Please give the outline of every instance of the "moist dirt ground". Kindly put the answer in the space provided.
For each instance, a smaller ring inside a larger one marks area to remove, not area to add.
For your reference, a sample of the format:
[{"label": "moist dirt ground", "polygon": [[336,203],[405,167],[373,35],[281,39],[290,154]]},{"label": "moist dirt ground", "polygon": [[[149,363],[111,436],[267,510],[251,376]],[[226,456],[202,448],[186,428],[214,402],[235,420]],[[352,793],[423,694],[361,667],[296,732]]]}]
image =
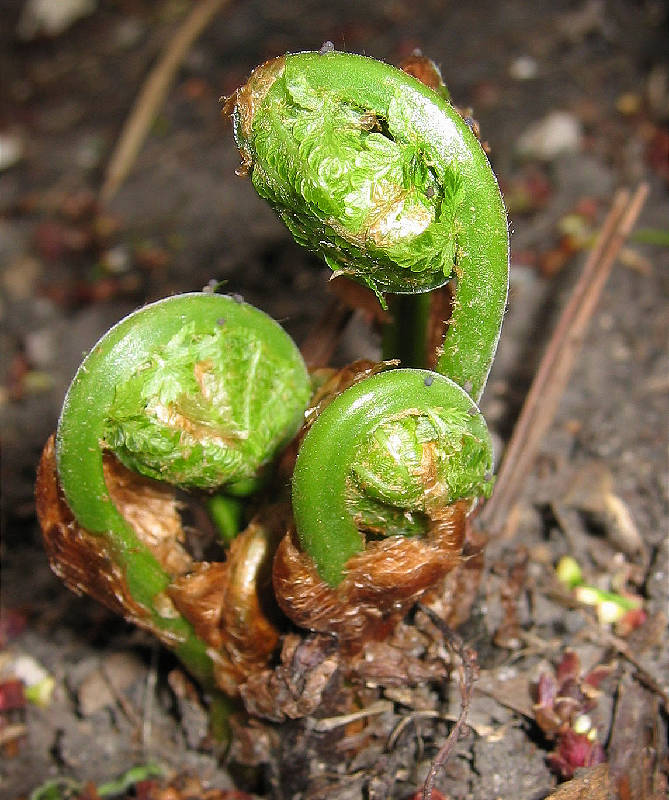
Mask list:
[{"label": "moist dirt ground", "polygon": [[[669,386],[669,28],[666,5],[656,0],[450,3],[431,0],[237,1],[224,6],[187,53],[126,181],[106,207],[95,204],[107,162],[145,77],[189,10],[186,0],[101,0],[59,34],[42,35],[20,25],[27,1],[0,2],[0,307],[2,362],[2,623],[0,629],[0,796],[19,799],[59,776],[99,786],[137,765],[159,764],[165,779],[194,774],[203,786],[286,798],[411,797],[459,711],[457,678],[389,693],[373,721],[376,750],[350,734],[347,748],[306,751],[299,743],[305,727],[286,727],[273,747],[257,732],[267,760],[252,770],[222,758],[208,736],[206,708],[170,654],[93,602],[70,594],[50,572],[41,544],[31,491],[40,450],[56,424],[63,394],[83,354],[114,321],[144,302],[218,281],[281,321],[299,343],[328,306],[328,269],[300,249],[236,170],[240,160],[218,99],[234,90],[257,64],[282,52],[333,46],[397,63],[419,48],[439,64],[456,104],[473,108],[509,207],[512,253],[509,310],[497,361],[482,404],[501,456],[550,334],[618,187],[649,182],[650,196],[602,294],[562,402],[504,535],[489,544],[480,597],[460,634],[477,653],[481,676],[474,693],[467,731],[435,784],[449,798],[539,800],[549,795],[570,770],[552,767],[547,756],[559,746],[537,722],[537,688],[575,650],[582,676],[597,666],[609,666],[588,715],[610,766],[576,774],[572,797],[606,797],[605,780],[632,788],[626,797],[663,797],[666,790],[669,641],[666,634],[669,573],[667,413]],[[555,565],[565,553],[575,556],[591,583],[642,597],[643,611],[623,629],[600,625],[595,609],[576,604],[555,578]],[[335,362],[379,356],[378,341],[357,318],[344,334]],[[43,678],[40,668],[54,680],[42,703],[8,700],[8,681]],[[192,796],[181,782],[166,797]]]}]

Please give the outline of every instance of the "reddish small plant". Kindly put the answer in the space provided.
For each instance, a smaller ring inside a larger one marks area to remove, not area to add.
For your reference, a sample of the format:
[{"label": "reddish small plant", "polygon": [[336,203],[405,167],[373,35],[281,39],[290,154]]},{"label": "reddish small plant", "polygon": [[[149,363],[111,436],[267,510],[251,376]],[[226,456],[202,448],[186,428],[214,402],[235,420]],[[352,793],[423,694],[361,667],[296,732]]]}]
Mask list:
[{"label": "reddish small plant", "polygon": [[606,760],[604,750],[597,738],[598,733],[591,721],[589,713],[596,708],[600,692],[599,687],[603,679],[611,673],[611,667],[606,665],[596,666],[586,674],[582,674],[580,660],[574,651],[566,650],[554,673],[542,673],[536,688],[537,701],[534,706],[535,720],[541,729],[557,745],[547,758],[552,769],[563,778],[571,778],[577,768],[593,766]]}]

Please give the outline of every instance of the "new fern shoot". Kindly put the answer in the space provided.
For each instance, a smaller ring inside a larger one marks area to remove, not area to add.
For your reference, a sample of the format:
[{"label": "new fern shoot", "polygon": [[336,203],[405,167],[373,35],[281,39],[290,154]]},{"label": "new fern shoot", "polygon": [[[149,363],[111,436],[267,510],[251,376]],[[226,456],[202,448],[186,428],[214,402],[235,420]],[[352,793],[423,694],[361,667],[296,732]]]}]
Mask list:
[{"label": "new fern shoot", "polygon": [[[371,377],[355,376],[322,403],[311,400],[312,384],[296,345],[278,325],[261,312],[233,298],[202,293],[172,297],[139,310],[108,331],[84,360],[67,394],[55,441],[46,446],[38,482],[38,510],[53,567],[77,591],[86,591],[157,634],[201,681],[234,694],[249,675],[266,668],[281,635],[266,598],[301,627],[332,632],[351,648],[390,631],[395,620],[460,562],[468,514],[493,488],[491,441],[478,405],[496,350],[507,296],[508,244],[506,217],[497,182],[479,142],[441,89],[433,90],[405,72],[368,58],[337,52],[287,54],[262,65],[228,101],[244,171],[300,243],[325,260],[335,275],[343,274],[372,289],[384,307],[393,293],[421,299],[450,281],[454,284],[453,311],[434,361],[437,369],[386,369]],[[208,504],[223,527],[229,552],[220,562],[196,562],[185,552],[173,488],[216,496]],[[282,482],[266,482],[284,448],[294,440],[300,444],[292,482],[292,512],[285,509]],[[234,497],[251,496],[259,514],[235,537],[241,518]]]}]

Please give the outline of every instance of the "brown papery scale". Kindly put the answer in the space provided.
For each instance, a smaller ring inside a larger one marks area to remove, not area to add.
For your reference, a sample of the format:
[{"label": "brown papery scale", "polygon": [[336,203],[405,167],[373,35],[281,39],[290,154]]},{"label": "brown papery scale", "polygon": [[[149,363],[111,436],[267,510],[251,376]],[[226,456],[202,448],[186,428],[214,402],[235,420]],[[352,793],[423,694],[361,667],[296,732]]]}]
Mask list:
[{"label": "brown papery scale", "polygon": [[368,543],[366,549],[347,562],[344,580],[336,587],[332,587],[321,578],[310,557],[296,546],[292,530],[282,539],[274,561],[273,580],[278,601],[283,611],[299,626],[316,631],[336,633],[345,649],[354,652],[371,639],[384,639],[415,602],[459,564],[465,538],[467,502],[460,501],[444,509],[433,523],[427,536],[423,538],[409,538],[398,536]]},{"label": "brown papery scale", "polygon": [[[259,598],[270,585],[271,561],[285,514],[277,506],[254,520],[233,542],[225,562],[194,562],[185,549],[185,539],[174,491],[169,487],[131,472],[110,455],[106,455],[104,465],[106,482],[113,501],[127,522],[132,525],[139,539],[152,553],[170,578],[167,590],[154,598],[154,608],[164,617],[179,614],[193,626],[196,634],[206,645],[213,664],[215,685],[233,697],[238,694],[240,684],[266,667],[279,641],[279,634],[271,614],[262,607]],[[157,636],[165,644],[171,647],[179,644],[155,622],[150,611],[134,600],[108,543],[78,525],[63,496],[57,477],[54,441],[52,436],[45,447],[38,470],[36,489],[37,514],[42,527],[45,545],[52,569],[76,593],[89,595],[129,621]]]}]

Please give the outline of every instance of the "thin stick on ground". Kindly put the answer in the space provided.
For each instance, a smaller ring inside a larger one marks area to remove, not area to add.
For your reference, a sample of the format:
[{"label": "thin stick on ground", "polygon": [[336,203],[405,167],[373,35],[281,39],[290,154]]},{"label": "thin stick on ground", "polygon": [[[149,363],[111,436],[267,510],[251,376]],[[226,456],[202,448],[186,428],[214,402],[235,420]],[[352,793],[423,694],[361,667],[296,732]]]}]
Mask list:
[{"label": "thin stick on ground", "polygon": [[531,469],[542,439],[552,423],[560,400],[565,389],[577,355],[581,348],[588,325],[617,255],[633,228],[648,195],[648,184],[640,184],[631,199],[628,190],[620,190],[615,196],[595,247],[589,256],[549,343],[515,426],[501,465],[493,495],[478,517],[477,525],[488,532],[491,537],[502,536],[509,513],[517,502],[526,479]]},{"label": "thin stick on ground", "polygon": [[100,203],[105,206],[113,199],[131,169],[159,108],[163,102],[179,67],[192,44],[206,27],[217,12],[227,4],[230,0],[202,0],[193,5],[192,9],[169,42],[145,81],[129,116],[126,121],[108,165],[100,195]]}]

